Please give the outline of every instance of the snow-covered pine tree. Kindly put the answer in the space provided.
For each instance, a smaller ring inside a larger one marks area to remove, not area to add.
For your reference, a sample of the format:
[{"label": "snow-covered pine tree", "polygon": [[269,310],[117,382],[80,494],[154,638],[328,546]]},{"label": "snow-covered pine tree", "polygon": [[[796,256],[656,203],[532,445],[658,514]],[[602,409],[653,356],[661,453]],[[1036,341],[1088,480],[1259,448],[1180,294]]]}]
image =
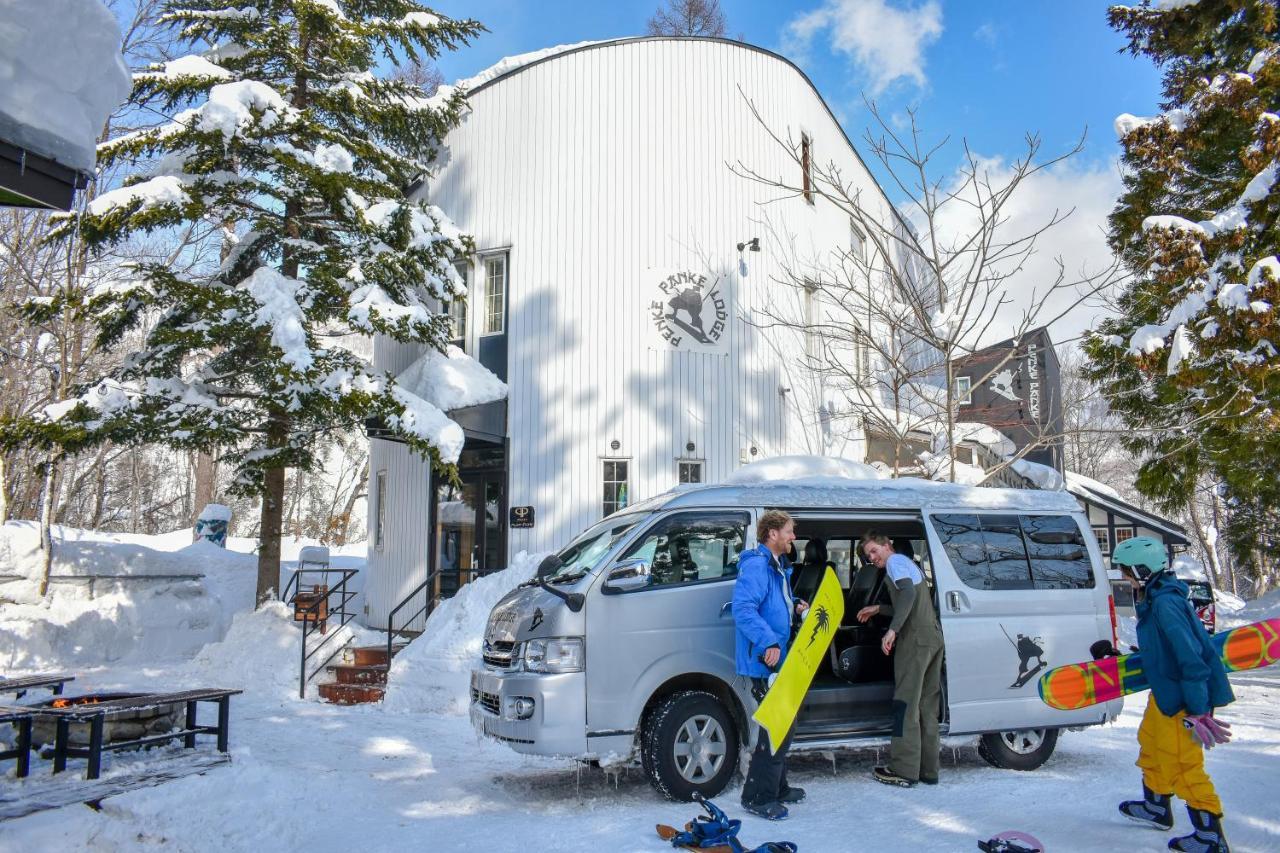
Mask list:
[{"label": "snow-covered pine tree", "polygon": [[1187,505],[1201,472],[1216,474],[1239,509],[1226,531],[1236,557],[1250,563],[1258,580],[1274,572],[1280,553],[1280,481],[1275,476],[1280,457],[1280,339],[1280,261],[1276,257],[1278,238],[1280,147],[1280,56],[1275,0],[1149,0],[1138,7],[1112,6],[1109,22],[1128,38],[1131,53],[1149,57],[1163,69],[1163,114],[1152,119],[1121,115],[1115,125],[1123,150],[1125,192],[1110,217],[1110,243],[1135,276],[1119,300],[1120,315],[1105,322],[1085,346],[1091,360],[1090,376],[1109,392],[1110,403],[1132,430],[1126,443],[1144,459],[1137,487],[1169,510]]},{"label": "snow-covered pine tree", "polygon": [[375,333],[444,350],[450,337],[446,302],[462,297],[455,263],[471,251],[469,241],[438,208],[407,198],[441,151],[441,140],[465,109],[465,93],[445,86],[429,99],[412,82],[378,77],[378,62],[415,61],[464,44],[483,29],[477,21],[447,19],[410,0],[186,0],[168,3],[166,17],[194,52],[137,76],[131,100],[137,108],[168,113],[172,120],[102,145],[99,160],[149,164],[140,179],[95,198],[79,221],[67,221],[92,246],[109,245],[134,233],[177,226],[196,219],[227,224],[234,247],[208,276],[183,276],[160,264],[139,265],[131,284],[97,296],[100,342],[110,346],[131,329],[145,328],[145,346],[84,392],[75,408],[50,413],[47,428],[69,443],[99,440],[219,449],[223,461],[236,467],[236,489],[262,496],[257,602],[277,586],[285,467],[311,469],[320,437],[377,418],[440,468],[457,459],[463,432],[439,410],[340,345],[343,335]]}]

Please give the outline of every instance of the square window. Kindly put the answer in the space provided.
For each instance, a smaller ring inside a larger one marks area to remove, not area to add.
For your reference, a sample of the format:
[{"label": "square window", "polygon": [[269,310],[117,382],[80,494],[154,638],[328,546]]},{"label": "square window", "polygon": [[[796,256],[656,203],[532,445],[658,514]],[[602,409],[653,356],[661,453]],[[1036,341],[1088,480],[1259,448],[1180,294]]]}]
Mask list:
[{"label": "square window", "polygon": [[507,264],[507,256],[503,254],[485,258],[484,263],[485,279],[483,313],[484,311],[483,334],[497,334],[505,331],[505,307]]},{"label": "square window", "polygon": [[1132,528],[1125,528],[1117,527],[1115,531],[1115,537],[1117,545],[1136,536],[1136,529]]},{"label": "square window", "polygon": [[703,461],[678,461],[678,484],[702,483],[702,475]]}]

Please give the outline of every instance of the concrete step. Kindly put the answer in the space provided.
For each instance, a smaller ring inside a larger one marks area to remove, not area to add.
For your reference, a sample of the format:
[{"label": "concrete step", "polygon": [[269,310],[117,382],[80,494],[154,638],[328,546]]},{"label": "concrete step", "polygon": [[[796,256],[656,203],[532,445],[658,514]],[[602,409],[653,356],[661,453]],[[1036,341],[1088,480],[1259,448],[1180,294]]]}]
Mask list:
[{"label": "concrete step", "polygon": [[335,704],[346,705],[373,703],[381,701],[385,693],[385,687],[369,684],[322,683],[317,686],[319,694],[325,701]]},{"label": "concrete step", "polygon": [[337,683],[346,684],[383,684],[387,683],[388,667],[384,665],[370,665],[339,664],[327,666],[327,670],[334,674]]},{"label": "concrete step", "polygon": [[[357,666],[385,666],[389,663],[386,645],[378,645],[376,646],[351,647],[345,650],[343,656],[345,664]],[[392,657],[404,648],[408,643],[397,643],[392,646]]]}]

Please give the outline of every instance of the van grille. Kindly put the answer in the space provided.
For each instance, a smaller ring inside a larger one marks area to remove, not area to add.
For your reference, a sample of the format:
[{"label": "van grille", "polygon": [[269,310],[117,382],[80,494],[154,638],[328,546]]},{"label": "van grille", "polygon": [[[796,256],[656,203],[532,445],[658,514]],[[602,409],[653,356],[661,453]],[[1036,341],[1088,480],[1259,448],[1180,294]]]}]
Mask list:
[{"label": "van grille", "polygon": [[488,712],[496,716],[500,714],[500,699],[499,695],[485,692],[473,689],[472,694],[473,701],[477,702]]},{"label": "van grille", "polygon": [[483,659],[486,666],[502,670],[511,669],[517,654],[517,644],[512,642],[490,641],[486,640],[484,644]]}]

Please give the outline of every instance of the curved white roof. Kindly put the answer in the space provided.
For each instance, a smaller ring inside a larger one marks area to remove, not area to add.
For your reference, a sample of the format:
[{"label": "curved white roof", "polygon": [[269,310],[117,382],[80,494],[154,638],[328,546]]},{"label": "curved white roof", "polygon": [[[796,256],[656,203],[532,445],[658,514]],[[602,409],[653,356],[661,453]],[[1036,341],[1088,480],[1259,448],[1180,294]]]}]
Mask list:
[{"label": "curved white roof", "polygon": [[1072,513],[1080,511],[1079,503],[1067,492],[977,487],[908,478],[884,480],[859,480],[811,477],[763,484],[682,486],[629,507],[626,511],[713,506],[759,506],[800,509],[935,510],[1000,510]]}]

